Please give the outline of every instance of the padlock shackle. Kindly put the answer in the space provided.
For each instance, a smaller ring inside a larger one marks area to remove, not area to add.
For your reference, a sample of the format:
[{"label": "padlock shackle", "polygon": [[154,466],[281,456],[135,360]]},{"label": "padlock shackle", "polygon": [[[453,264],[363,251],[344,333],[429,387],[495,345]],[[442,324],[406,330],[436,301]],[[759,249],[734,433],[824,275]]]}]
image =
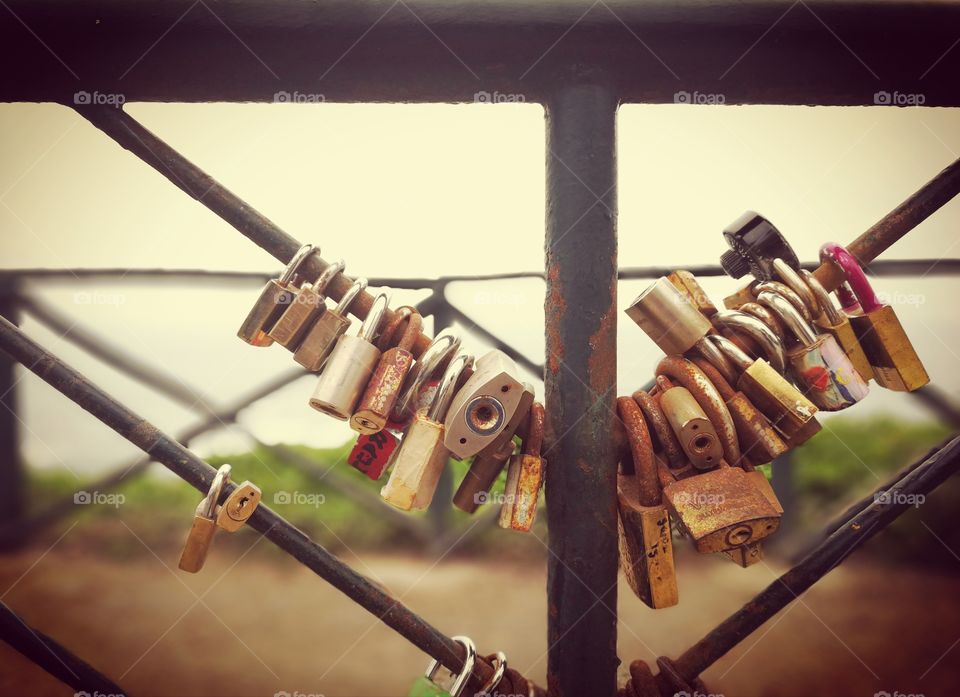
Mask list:
[{"label": "padlock shackle", "polygon": [[765,306],[778,315],[787,327],[804,347],[809,347],[817,342],[817,334],[796,308],[788,300],[778,293],[767,291],[761,291],[758,296],[758,302]]},{"label": "padlock shackle", "polygon": [[777,274],[786,286],[790,288],[799,298],[809,311],[812,317],[816,317],[819,313],[819,302],[809,285],[799,273],[791,267],[782,258],[777,258],[773,260],[773,267]]},{"label": "padlock shackle", "polygon": [[460,354],[451,361],[445,371],[438,387],[432,403],[428,411],[427,418],[435,422],[442,423],[456,392],[457,383],[465,370],[473,364],[474,357],[469,354]]},{"label": "padlock shackle", "polygon": [[832,327],[842,323],[844,318],[834,304],[830,295],[816,277],[810,272],[802,268],[801,273],[803,279],[818,302],[818,307],[821,313],[825,314],[828,322]]},{"label": "padlock shackle", "polygon": [[746,313],[734,310],[717,311],[713,318],[714,323],[742,333],[755,340],[764,352],[767,360],[777,372],[782,373],[786,370],[786,355],[784,346],[780,339],[765,323],[753,316]]},{"label": "padlock shackle", "polygon": [[830,261],[839,266],[865,314],[881,309],[883,305],[877,297],[858,260],[844,247],[836,243],[828,242],[821,246],[820,251],[821,262]]},{"label": "padlock shackle", "polygon": [[[632,460],[632,473],[635,478],[638,494],[638,503],[643,506],[655,506],[661,503],[662,495],[650,433],[639,405],[630,397],[617,397],[617,412],[626,432]],[[623,474],[631,474],[626,467]]]},{"label": "padlock shackle", "polygon": [[534,401],[530,407],[526,431],[522,437],[522,454],[530,456],[538,457],[541,455],[545,426],[545,409],[542,403]]},{"label": "padlock shackle", "polygon": [[677,466],[684,462],[685,455],[678,439],[656,399],[643,390],[638,390],[631,395],[642,411],[649,430],[651,431],[651,436],[655,436],[670,465]]},{"label": "padlock shackle", "polygon": [[799,295],[791,288],[786,284],[776,281],[765,281],[757,285],[753,292],[757,298],[761,292],[772,292],[778,294],[790,303],[799,314],[808,322],[812,321],[811,310]]},{"label": "padlock shackle", "polygon": [[378,330],[385,313],[388,308],[390,298],[389,294],[385,292],[381,292],[375,297],[369,313],[362,323],[358,336],[373,345]]},{"label": "padlock shackle", "polygon": [[315,252],[319,253],[320,248],[308,243],[301,246],[291,259],[280,276],[278,280],[281,285],[286,285],[293,279],[300,267],[306,260],[309,256]]},{"label": "padlock shackle", "polygon": [[327,288],[334,278],[345,270],[345,263],[343,259],[340,259],[328,266],[314,282],[313,287],[317,293],[324,295]]},{"label": "padlock shackle", "polygon": [[737,372],[735,367],[727,357],[717,349],[716,345],[708,340],[710,335],[709,334],[696,343],[696,349],[704,359],[728,381],[732,383],[736,382],[737,378]]},{"label": "padlock shackle", "polygon": [[223,464],[218,469],[212,481],[206,497],[202,501],[198,509],[198,513],[204,517],[212,520],[215,516],[217,504],[222,493],[223,489],[230,479],[232,468],[230,464]]},{"label": "padlock shackle", "polygon": [[344,294],[334,310],[340,316],[346,316],[350,306],[357,297],[367,288],[368,281],[365,277],[360,277],[355,280],[350,287]]},{"label": "padlock shackle", "polygon": [[728,338],[719,334],[708,335],[708,340],[729,360],[735,364],[741,370],[747,370],[755,361],[732,341]]},{"label": "padlock shackle", "polygon": [[460,348],[461,340],[459,336],[447,330],[442,330],[433,340],[425,351],[416,362],[408,375],[405,389],[398,398],[394,407],[394,414],[399,422],[406,419],[409,408],[422,386],[450,356],[454,355]]},{"label": "padlock shackle", "polygon": [[380,334],[378,341],[378,347],[381,351],[385,351],[389,349],[393,346],[399,344],[399,340],[394,341],[397,331],[401,326],[405,326],[408,319],[416,309],[410,306],[402,306],[394,310],[394,317],[384,327]]},{"label": "padlock shackle", "polygon": [[[472,674],[477,657],[477,652],[475,644],[469,637],[463,636],[455,636],[451,638],[460,644],[464,647],[465,651],[464,665],[450,689],[450,697],[460,697],[468,681]],[[434,659],[429,665],[425,673],[426,678],[431,681],[440,667],[440,660]]]}]

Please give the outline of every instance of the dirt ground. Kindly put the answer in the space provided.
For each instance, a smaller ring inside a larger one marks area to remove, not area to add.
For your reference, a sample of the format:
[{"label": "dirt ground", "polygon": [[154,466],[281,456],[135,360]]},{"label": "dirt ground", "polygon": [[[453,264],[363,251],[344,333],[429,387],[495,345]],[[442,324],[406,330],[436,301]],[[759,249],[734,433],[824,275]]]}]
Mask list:
[{"label": "dirt ground", "polygon": [[[181,696],[222,695],[267,697],[281,691],[329,697],[403,695],[428,661],[424,655],[306,569],[289,560],[255,551],[238,562],[234,555],[214,553],[200,575],[175,573],[176,551],[119,562],[66,550],[36,548],[0,558],[1,598],[33,626],[57,639],[135,695]],[[854,560],[839,568],[714,666],[704,677],[712,692],[732,697],[813,695],[870,697],[881,692],[941,696],[960,694],[960,578],[918,570],[875,566]],[[469,634],[485,652],[505,650],[511,665],[543,684],[546,668],[546,572],[541,564],[515,564],[495,570],[481,560],[446,559],[435,565],[429,559],[344,555],[344,560],[385,585],[444,632]],[[783,565],[770,562],[745,570],[716,558],[681,557],[680,607],[655,612],[646,608],[621,583],[619,649],[623,662],[677,654],[776,577]],[[74,694],[6,645],[0,643],[0,695],[21,697]]]}]

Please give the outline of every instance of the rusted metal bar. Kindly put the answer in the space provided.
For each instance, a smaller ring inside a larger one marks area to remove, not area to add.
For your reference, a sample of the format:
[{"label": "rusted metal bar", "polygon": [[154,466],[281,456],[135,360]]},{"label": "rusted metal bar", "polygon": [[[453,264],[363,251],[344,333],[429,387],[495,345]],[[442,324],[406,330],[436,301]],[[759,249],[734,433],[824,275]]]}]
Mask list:
[{"label": "rusted metal bar", "polygon": [[[0,359],[0,525],[9,525],[18,524],[23,518],[26,508],[26,471],[21,452],[18,410],[18,399],[16,362],[4,354]],[[14,282],[0,283],[0,316],[14,324],[19,323],[18,296],[18,285]],[[0,539],[0,549],[10,547]]]},{"label": "rusted metal bar", "polygon": [[851,554],[912,506],[911,495],[927,495],[960,469],[960,435],[951,440],[942,448],[925,458],[905,476],[898,480],[889,491],[895,490],[898,495],[890,498],[888,503],[872,501],[809,553],[805,558],[762,591],[736,612],[721,623],[674,661],[673,666],[684,679],[691,682],[731,649],[838,565]]},{"label": "rusted metal bar", "polygon": [[[239,413],[245,408],[308,374],[299,368],[285,372],[235,400],[232,404],[201,420],[177,435],[177,441],[187,446],[192,439],[212,430],[235,422]],[[41,530],[75,511],[77,507],[71,494],[49,505],[44,510],[26,519],[0,527],[0,547],[26,544]],[[146,455],[120,467],[100,479],[84,485],[83,489],[88,491],[107,492],[144,473],[155,460]]]},{"label": "rusted metal bar", "polygon": [[547,482],[549,540],[548,587],[548,691],[557,697],[614,694],[616,685],[616,598],[617,568],[616,456],[609,436],[614,430],[616,386],[617,285],[615,93],[602,84],[583,84],[579,75],[571,85],[559,89],[546,105],[547,143],[546,297],[545,301],[546,357],[545,379],[550,471]]},{"label": "rusted metal bar", "polygon": [[65,339],[128,376],[156,390],[188,409],[202,413],[212,413],[211,400],[198,389],[188,385],[176,377],[148,364],[119,346],[108,341],[68,318],[46,303],[34,297],[20,297],[20,304],[32,317]]},{"label": "rusted metal bar", "polygon": [[913,392],[909,393],[933,411],[952,428],[960,430],[960,408],[952,400],[947,393],[931,384],[929,384]]},{"label": "rusted metal bar", "polygon": [[123,696],[128,694],[122,688],[60,644],[41,632],[31,627],[5,604],[0,601],[0,638],[20,653],[54,677],[75,690],[78,694]]},{"label": "rusted metal bar", "polygon": [[[121,109],[108,106],[76,105],[75,109],[95,126],[159,172],[185,193],[205,206],[285,265],[290,260],[302,244],[159,138]],[[302,268],[302,275],[311,281],[316,279],[329,264],[318,253],[309,257]],[[338,301],[353,283],[349,277],[339,273],[327,287],[327,295]],[[350,312],[361,319],[367,316],[373,301],[373,295],[365,291],[360,293],[350,306]],[[431,339],[423,334],[413,348],[417,356],[429,345]],[[388,308],[384,321],[390,322],[395,314]]]},{"label": "rusted metal bar", "polygon": [[[8,321],[0,318],[0,348],[66,396],[201,492],[207,492],[215,474],[215,470],[186,448],[114,399],[75,370],[44,349]],[[249,525],[426,653],[437,659],[447,668],[458,672],[463,666],[463,648],[390,595],[383,589],[342,562],[262,503],[248,521]],[[468,686],[476,691],[493,675],[493,668],[487,660],[478,660]],[[236,487],[229,483],[221,493],[224,501]]]},{"label": "rusted metal bar", "polygon": [[[947,167],[907,199],[847,246],[850,252],[859,260],[862,265],[866,266],[911,230],[960,193],[960,158]],[[828,262],[819,266],[813,273],[828,290],[834,290],[843,280],[842,271],[834,264]]]}]

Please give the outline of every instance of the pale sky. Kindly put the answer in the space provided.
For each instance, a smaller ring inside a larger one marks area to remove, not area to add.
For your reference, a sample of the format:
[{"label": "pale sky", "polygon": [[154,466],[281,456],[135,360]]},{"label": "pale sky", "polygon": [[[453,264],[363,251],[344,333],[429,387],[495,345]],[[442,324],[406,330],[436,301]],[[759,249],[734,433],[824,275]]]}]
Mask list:
[{"label": "pale sky", "polygon": [[[543,270],[544,130],[542,109],[537,105],[130,104],[128,112],[292,235],[320,246],[326,259],[345,258],[349,274],[415,276]],[[725,247],[720,231],[747,208],[761,211],[787,235],[802,260],[812,260],[823,241],[849,242],[960,154],[960,111],[946,109],[654,106],[624,106],[619,114],[619,262],[621,266],[715,264]],[[0,220],[4,267],[150,267],[276,271],[278,262],[64,106],[0,104],[0,126],[5,134],[0,161]],[[255,350],[234,337],[258,287],[186,288],[143,283],[107,285],[72,282],[29,289],[82,323],[171,372],[221,405],[294,364],[281,346]],[[19,383],[26,457],[35,465],[68,468],[82,476],[119,464],[137,452],[30,374]],[[878,279],[876,289],[904,299],[896,308],[936,384],[956,398],[960,379],[956,297],[960,280],[932,276]],[[543,283],[529,280],[498,284],[461,284],[451,287],[450,300],[539,362],[543,354]],[[347,425],[320,415],[306,404],[315,380],[307,377],[244,413],[241,421],[263,440],[333,445],[354,435]],[[28,318],[23,329],[158,426],[173,434],[196,420],[188,411],[121,376]],[[889,251],[885,258],[960,258],[960,200],[953,201]],[[619,388],[627,394],[649,378],[660,352],[622,312],[619,327]],[[914,419],[928,415],[911,398],[874,387],[868,401],[848,414],[889,411]],[[224,431],[193,443],[200,455],[244,449],[248,443],[237,431]],[[720,277],[703,281],[717,302],[741,283]],[[618,303],[623,309],[648,282],[621,282]],[[397,292],[393,306],[419,299],[423,294]],[[468,333],[464,346],[480,353],[488,347]]]}]

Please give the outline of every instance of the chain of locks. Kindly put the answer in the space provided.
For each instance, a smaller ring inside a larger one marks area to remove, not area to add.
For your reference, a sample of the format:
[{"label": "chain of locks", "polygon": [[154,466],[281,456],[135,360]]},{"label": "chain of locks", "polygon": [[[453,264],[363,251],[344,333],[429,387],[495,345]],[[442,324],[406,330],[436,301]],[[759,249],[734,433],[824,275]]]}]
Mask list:
[{"label": "chain of locks", "polygon": [[[722,553],[745,568],[762,559],[762,541],[777,530],[783,510],[764,472],[756,469],[806,441],[821,429],[816,413],[846,409],[866,397],[871,379],[884,388],[911,392],[930,381],[892,308],[880,302],[855,257],[838,244],[823,244],[819,256],[843,269],[846,280],[834,297],[801,264],[785,239],[769,221],[750,210],[723,231],[730,248],[720,262],[734,279],[752,273],[754,279],[717,309],[690,272],[678,270],[653,282],[625,312],[665,354],[656,367],[654,388],[618,398],[620,465],[617,477],[620,565],[633,592],[652,609],[678,604],[672,529],[678,529],[700,553]],[[345,422],[360,435],[347,461],[370,479],[379,480],[390,470],[380,495],[390,506],[409,511],[429,507],[449,458],[474,458],[452,501],[468,514],[492,500],[490,489],[505,467],[507,472],[499,519],[500,527],[527,533],[533,524],[547,465],[541,454],[545,414],[530,385],[521,381],[514,361],[497,349],[475,359],[452,332],[442,331],[416,360],[412,350],[421,334],[422,318],[413,307],[400,307],[386,323],[389,295],[380,292],[357,333],[348,335],[350,306],[368,283],[359,277],[335,307],[327,307],[325,289],[346,268],[342,261],[331,264],[313,284],[297,273],[316,248],[305,244],[278,278],[268,281],[237,335],[252,346],[282,345],[300,365],[320,374],[309,405]],[[260,502],[261,491],[251,482],[243,482],[220,507],[216,505],[231,469],[225,464],[199,507],[179,565],[186,571],[199,571],[216,529],[238,530]],[[436,661],[415,684],[409,695],[461,695],[477,654],[468,637],[455,637],[465,647],[468,666],[441,685]],[[491,657],[496,674],[480,694],[494,693],[505,679],[517,686],[523,679],[507,669],[505,655]]]}]

